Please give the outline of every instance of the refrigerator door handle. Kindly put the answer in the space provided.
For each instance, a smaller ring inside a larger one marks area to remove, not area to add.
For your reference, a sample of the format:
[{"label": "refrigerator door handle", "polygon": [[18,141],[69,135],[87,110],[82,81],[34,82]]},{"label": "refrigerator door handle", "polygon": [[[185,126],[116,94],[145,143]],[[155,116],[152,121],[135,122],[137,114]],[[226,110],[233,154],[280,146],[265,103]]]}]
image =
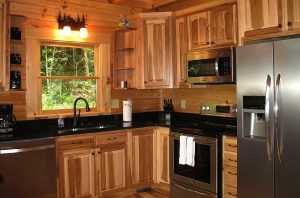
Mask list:
[{"label": "refrigerator door handle", "polygon": [[281,80],[281,76],[282,75],[278,74],[276,79],[275,90],[275,103],[274,107],[275,127],[275,134],[277,146],[277,150],[278,158],[280,163],[282,162],[281,147],[281,134],[279,120],[279,98],[280,92]]},{"label": "refrigerator door handle", "polygon": [[266,83],[265,100],[265,132],[266,140],[267,150],[268,160],[271,161],[272,159],[271,145],[270,130],[270,121],[269,123],[270,117],[270,100],[271,78],[269,74],[267,77]]}]

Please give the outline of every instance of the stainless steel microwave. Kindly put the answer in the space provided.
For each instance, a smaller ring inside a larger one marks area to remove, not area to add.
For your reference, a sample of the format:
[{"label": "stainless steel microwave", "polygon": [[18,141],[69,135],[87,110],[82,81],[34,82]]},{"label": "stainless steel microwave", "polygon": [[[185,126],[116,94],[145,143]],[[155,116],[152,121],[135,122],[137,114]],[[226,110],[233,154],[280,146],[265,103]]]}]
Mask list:
[{"label": "stainless steel microwave", "polygon": [[232,48],[214,49],[193,51],[187,52],[187,74],[188,83],[194,84],[211,83],[216,83],[235,82],[236,78],[235,70],[236,68],[235,53],[235,47],[230,47]]}]

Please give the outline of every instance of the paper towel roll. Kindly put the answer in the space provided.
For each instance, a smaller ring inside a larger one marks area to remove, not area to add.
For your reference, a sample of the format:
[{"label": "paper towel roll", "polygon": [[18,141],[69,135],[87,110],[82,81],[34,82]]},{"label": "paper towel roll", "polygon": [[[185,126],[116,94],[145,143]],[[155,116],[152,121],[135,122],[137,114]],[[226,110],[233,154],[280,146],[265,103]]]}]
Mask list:
[{"label": "paper towel roll", "polygon": [[126,122],[131,122],[132,120],[132,101],[130,100],[125,100],[127,101],[123,101],[123,121]]}]

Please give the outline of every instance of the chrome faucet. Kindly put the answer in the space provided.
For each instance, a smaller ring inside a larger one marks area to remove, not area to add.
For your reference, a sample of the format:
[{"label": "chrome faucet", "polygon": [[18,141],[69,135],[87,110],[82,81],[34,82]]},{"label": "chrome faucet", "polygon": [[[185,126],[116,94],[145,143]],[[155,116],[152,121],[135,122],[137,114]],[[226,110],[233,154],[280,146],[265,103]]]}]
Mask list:
[{"label": "chrome faucet", "polygon": [[90,110],[89,104],[88,103],[86,99],[82,97],[79,97],[75,99],[74,104],[74,109],[73,107],[74,111],[74,116],[73,127],[77,127],[78,123],[80,119],[80,111],[81,111],[79,108],[79,112],[77,117],[76,115],[76,107],[77,103],[79,100],[83,100],[85,102],[86,106],[86,112],[89,112]]}]

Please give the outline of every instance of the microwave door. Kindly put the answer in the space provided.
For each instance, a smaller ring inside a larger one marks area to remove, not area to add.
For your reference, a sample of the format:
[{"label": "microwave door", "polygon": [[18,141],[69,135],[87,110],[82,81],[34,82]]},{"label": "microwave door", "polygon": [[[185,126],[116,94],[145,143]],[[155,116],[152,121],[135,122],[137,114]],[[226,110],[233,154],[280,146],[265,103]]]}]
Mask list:
[{"label": "microwave door", "polygon": [[188,82],[191,83],[201,83],[214,82],[219,81],[217,76],[215,66],[216,58],[210,58],[212,59],[208,59],[192,60],[188,61]]}]

